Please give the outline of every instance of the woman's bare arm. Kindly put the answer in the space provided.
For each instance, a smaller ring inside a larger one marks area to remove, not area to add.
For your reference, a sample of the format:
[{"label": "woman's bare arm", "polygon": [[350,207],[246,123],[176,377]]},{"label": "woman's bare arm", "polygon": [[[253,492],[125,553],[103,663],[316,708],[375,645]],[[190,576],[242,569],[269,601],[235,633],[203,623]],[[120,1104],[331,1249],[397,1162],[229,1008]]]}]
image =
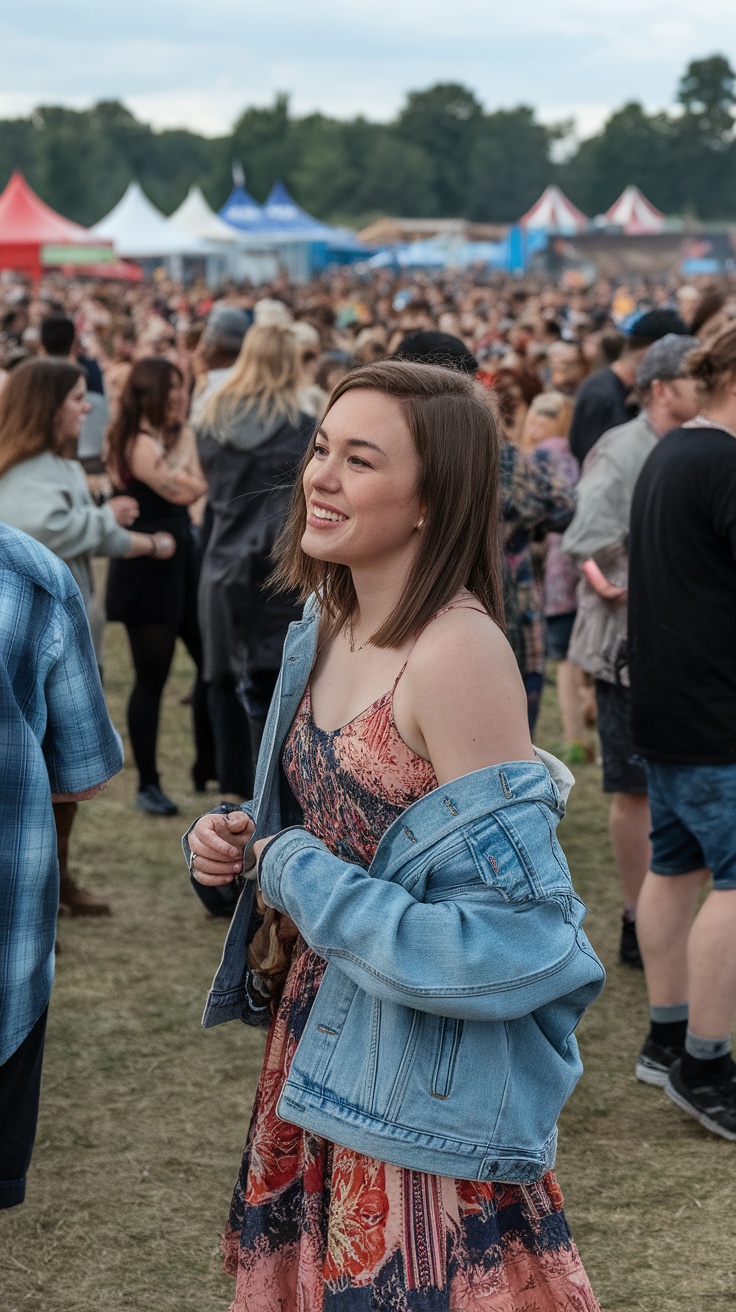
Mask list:
[{"label": "woman's bare arm", "polygon": [[172,463],[158,440],[145,433],[141,433],[135,439],[128,460],[128,464],[133,477],[144,483],[161,496],[174,504],[187,506],[195,502],[206,493],[207,487],[201,471],[193,473]]}]

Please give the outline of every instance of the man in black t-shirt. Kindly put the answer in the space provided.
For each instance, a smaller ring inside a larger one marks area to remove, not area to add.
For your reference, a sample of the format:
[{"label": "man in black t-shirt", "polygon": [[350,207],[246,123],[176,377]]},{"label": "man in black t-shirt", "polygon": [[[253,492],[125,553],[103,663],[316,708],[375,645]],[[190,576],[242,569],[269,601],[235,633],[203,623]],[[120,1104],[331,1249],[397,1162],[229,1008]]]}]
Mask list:
[{"label": "man in black t-shirt", "polygon": [[[662,1085],[670,1099],[713,1132],[736,1142],[736,1064],[732,1061],[730,1036],[736,1010],[736,328],[690,358],[690,370],[701,386],[701,415],[665,436],[646,459],[633,497],[629,554],[629,665],[634,739],[646,763],[652,819],[652,863],[638,903],[637,928],[650,1002],[651,1029],[637,1063],[637,1077],[645,1083]],[[698,912],[702,886],[710,876],[713,886]]]},{"label": "man in black t-shirt", "polygon": [[629,328],[621,355],[614,363],[594,372],[583,382],[578,393],[569,433],[569,443],[572,452],[580,464],[602,434],[631,420],[638,412],[638,405],[629,397],[636,385],[637,370],[647,349],[656,341],[670,333],[684,335],[688,330],[677,312],[672,310],[654,310],[643,314]]}]

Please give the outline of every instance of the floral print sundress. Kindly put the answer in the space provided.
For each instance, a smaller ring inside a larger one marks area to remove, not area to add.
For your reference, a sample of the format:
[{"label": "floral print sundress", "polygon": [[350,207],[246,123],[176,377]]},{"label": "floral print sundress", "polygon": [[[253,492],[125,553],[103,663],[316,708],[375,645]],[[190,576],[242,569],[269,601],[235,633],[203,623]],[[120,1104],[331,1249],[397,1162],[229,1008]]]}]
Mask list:
[{"label": "floral print sundress", "polygon": [[[226,1270],[237,1278],[231,1312],[600,1312],[564,1216],[562,1195],[553,1171],[532,1185],[477,1182],[427,1174],[381,1162],[325,1140],[279,1119],[275,1109],[327,964],[298,937],[280,1005],[270,1028],[245,1152],[223,1241]],[[306,692],[284,747],[283,762],[290,785],[303,810],[305,827],[341,859],[368,868],[380,836],[406,807],[438,785],[430,763],[413,753],[398,734],[393,717],[393,689],[348,724],[332,733],[319,729],[312,719],[310,689]]]}]

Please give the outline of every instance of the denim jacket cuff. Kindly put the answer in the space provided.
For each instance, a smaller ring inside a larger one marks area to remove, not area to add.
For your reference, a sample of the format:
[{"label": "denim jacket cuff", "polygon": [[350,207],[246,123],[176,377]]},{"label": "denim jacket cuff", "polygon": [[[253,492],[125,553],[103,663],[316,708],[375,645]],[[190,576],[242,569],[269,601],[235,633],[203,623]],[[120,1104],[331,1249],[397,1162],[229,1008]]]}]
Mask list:
[{"label": "denim jacket cuff", "polygon": [[302,827],[289,827],[273,837],[261,853],[258,870],[258,881],[266,902],[277,910],[288,913],[288,909],[284,903],[281,891],[281,881],[287,861],[298,852],[311,848],[316,848],[327,853],[328,849],[321,841]]}]

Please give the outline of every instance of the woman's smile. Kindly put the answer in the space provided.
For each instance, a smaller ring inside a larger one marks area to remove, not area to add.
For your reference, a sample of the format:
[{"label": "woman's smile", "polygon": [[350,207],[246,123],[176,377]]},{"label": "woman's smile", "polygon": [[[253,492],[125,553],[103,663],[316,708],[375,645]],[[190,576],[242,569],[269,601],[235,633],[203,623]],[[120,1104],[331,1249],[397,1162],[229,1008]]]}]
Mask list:
[{"label": "woman's smile", "polygon": [[311,501],[309,506],[308,523],[314,527],[323,528],[346,522],[349,517],[341,511],[334,507],[327,504]]}]

